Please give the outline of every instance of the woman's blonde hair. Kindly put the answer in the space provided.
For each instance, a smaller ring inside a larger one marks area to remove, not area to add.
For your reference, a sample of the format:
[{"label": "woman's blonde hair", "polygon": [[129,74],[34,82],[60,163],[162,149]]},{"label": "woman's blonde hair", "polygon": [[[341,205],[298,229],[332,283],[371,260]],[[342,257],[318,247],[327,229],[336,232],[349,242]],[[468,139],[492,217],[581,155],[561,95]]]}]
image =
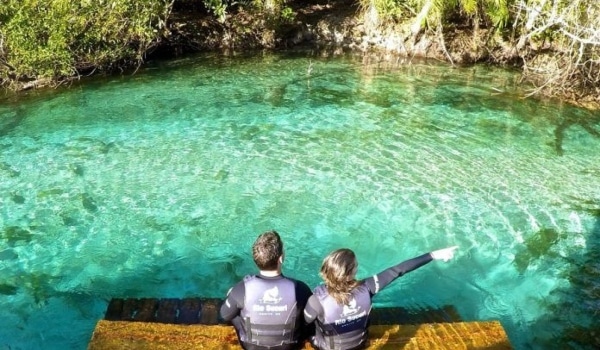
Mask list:
[{"label": "woman's blonde hair", "polygon": [[351,293],[354,288],[360,284],[355,278],[358,266],[357,260],[353,251],[346,248],[333,251],[324,259],[321,267],[320,274],[324,281],[329,294],[341,305],[346,305],[350,300]]}]

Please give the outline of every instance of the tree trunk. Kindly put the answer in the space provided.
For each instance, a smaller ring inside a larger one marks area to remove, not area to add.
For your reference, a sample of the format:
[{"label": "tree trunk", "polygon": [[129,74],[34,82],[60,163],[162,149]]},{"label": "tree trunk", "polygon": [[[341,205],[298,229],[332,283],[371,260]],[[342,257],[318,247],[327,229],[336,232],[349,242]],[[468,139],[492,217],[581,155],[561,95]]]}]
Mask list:
[{"label": "tree trunk", "polygon": [[420,33],[422,28],[422,24],[428,16],[429,12],[433,6],[433,0],[427,0],[427,1],[424,5],[411,26],[411,32],[414,39],[419,33]]}]

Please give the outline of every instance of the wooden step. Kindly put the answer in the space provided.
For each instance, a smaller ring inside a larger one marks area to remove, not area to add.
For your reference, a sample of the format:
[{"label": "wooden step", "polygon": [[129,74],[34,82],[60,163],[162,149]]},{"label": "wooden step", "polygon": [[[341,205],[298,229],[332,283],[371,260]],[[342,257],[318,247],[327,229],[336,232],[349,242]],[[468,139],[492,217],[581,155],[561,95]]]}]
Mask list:
[{"label": "wooden step", "polygon": [[[134,298],[116,299],[110,301],[103,319],[115,321],[136,321],[181,324],[222,324],[226,323],[219,317],[219,309],[224,300],[216,298],[185,298],[181,299],[171,298]],[[455,322],[462,321],[454,307],[449,305],[438,308],[432,308],[428,307],[409,309],[398,307],[377,307],[373,309],[370,315],[371,324],[375,325],[392,324],[413,324],[424,323]]]},{"label": "wooden step", "polygon": [[[235,331],[232,326],[224,325],[211,325],[193,324],[189,325],[162,323],[100,320],[97,324],[87,350],[104,350],[125,349],[180,350],[195,349],[218,350],[240,350]],[[409,350],[474,349],[497,350],[513,349],[501,324],[495,320],[488,322],[466,322],[434,323],[414,325],[374,325],[369,328],[370,342],[368,349],[387,350],[398,349]],[[313,349],[307,342],[303,349]]]},{"label": "wooden step", "polygon": [[[187,298],[183,299],[169,298],[127,298],[129,299],[111,299],[105,314],[105,319],[98,322],[89,344],[88,350],[129,349],[208,349],[230,349],[241,350],[234,329],[221,319],[218,312],[223,300],[214,298]],[[420,349],[424,350],[449,349],[484,349],[489,350],[512,349],[506,334],[500,323],[496,321],[482,322],[462,322],[455,308],[451,306],[444,306],[440,308],[425,308],[408,309],[397,307],[374,308],[371,313],[370,342],[370,349]],[[303,349],[313,349],[307,342]]]}]

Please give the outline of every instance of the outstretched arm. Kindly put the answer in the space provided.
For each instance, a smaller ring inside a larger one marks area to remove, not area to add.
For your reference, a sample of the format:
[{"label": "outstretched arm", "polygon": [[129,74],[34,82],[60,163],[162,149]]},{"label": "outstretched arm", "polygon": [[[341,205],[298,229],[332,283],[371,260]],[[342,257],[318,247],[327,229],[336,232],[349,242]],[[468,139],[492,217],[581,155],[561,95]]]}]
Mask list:
[{"label": "outstretched arm", "polygon": [[365,283],[369,289],[372,295],[376,294],[397,278],[402,276],[407,273],[415,270],[434,260],[442,260],[447,261],[453,257],[454,251],[459,247],[457,246],[447,248],[438,250],[405,261],[389,268],[365,280]]},{"label": "outstretched arm", "polygon": [[428,253],[418,257],[404,261],[381,272],[365,280],[365,284],[369,289],[372,295],[376,294],[397,278],[422,266],[432,261],[432,256]]}]

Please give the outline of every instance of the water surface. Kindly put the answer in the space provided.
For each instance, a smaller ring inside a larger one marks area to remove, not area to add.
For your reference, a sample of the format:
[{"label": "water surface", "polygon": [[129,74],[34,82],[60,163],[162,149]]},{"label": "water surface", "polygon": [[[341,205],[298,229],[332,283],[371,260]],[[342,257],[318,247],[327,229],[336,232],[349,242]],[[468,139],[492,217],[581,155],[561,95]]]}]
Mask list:
[{"label": "water surface", "polygon": [[516,74],[486,67],[456,68],[424,62],[401,64],[366,62],[350,57],[326,58],[283,54],[228,58],[206,55],[153,66],[132,76],[104,79],[47,92],[31,92],[29,96],[5,97],[0,103],[0,305],[4,311],[0,324],[0,349],[85,349],[94,326],[112,297],[223,297],[230,286],[254,269],[249,249],[258,232],[276,228],[285,239],[287,255],[284,272],[316,287],[321,259],[334,248],[348,247],[357,251],[362,278],[424,252],[459,244],[457,258],[450,263],[434,262],[396,281],[375,299],[376,305],[415,308],[454,306],[464,320],[500,320],[517,349],[592,348],[599,346],[597,313],[600,308],[600,192],[599,115],[559,104],[523,99]]}]

